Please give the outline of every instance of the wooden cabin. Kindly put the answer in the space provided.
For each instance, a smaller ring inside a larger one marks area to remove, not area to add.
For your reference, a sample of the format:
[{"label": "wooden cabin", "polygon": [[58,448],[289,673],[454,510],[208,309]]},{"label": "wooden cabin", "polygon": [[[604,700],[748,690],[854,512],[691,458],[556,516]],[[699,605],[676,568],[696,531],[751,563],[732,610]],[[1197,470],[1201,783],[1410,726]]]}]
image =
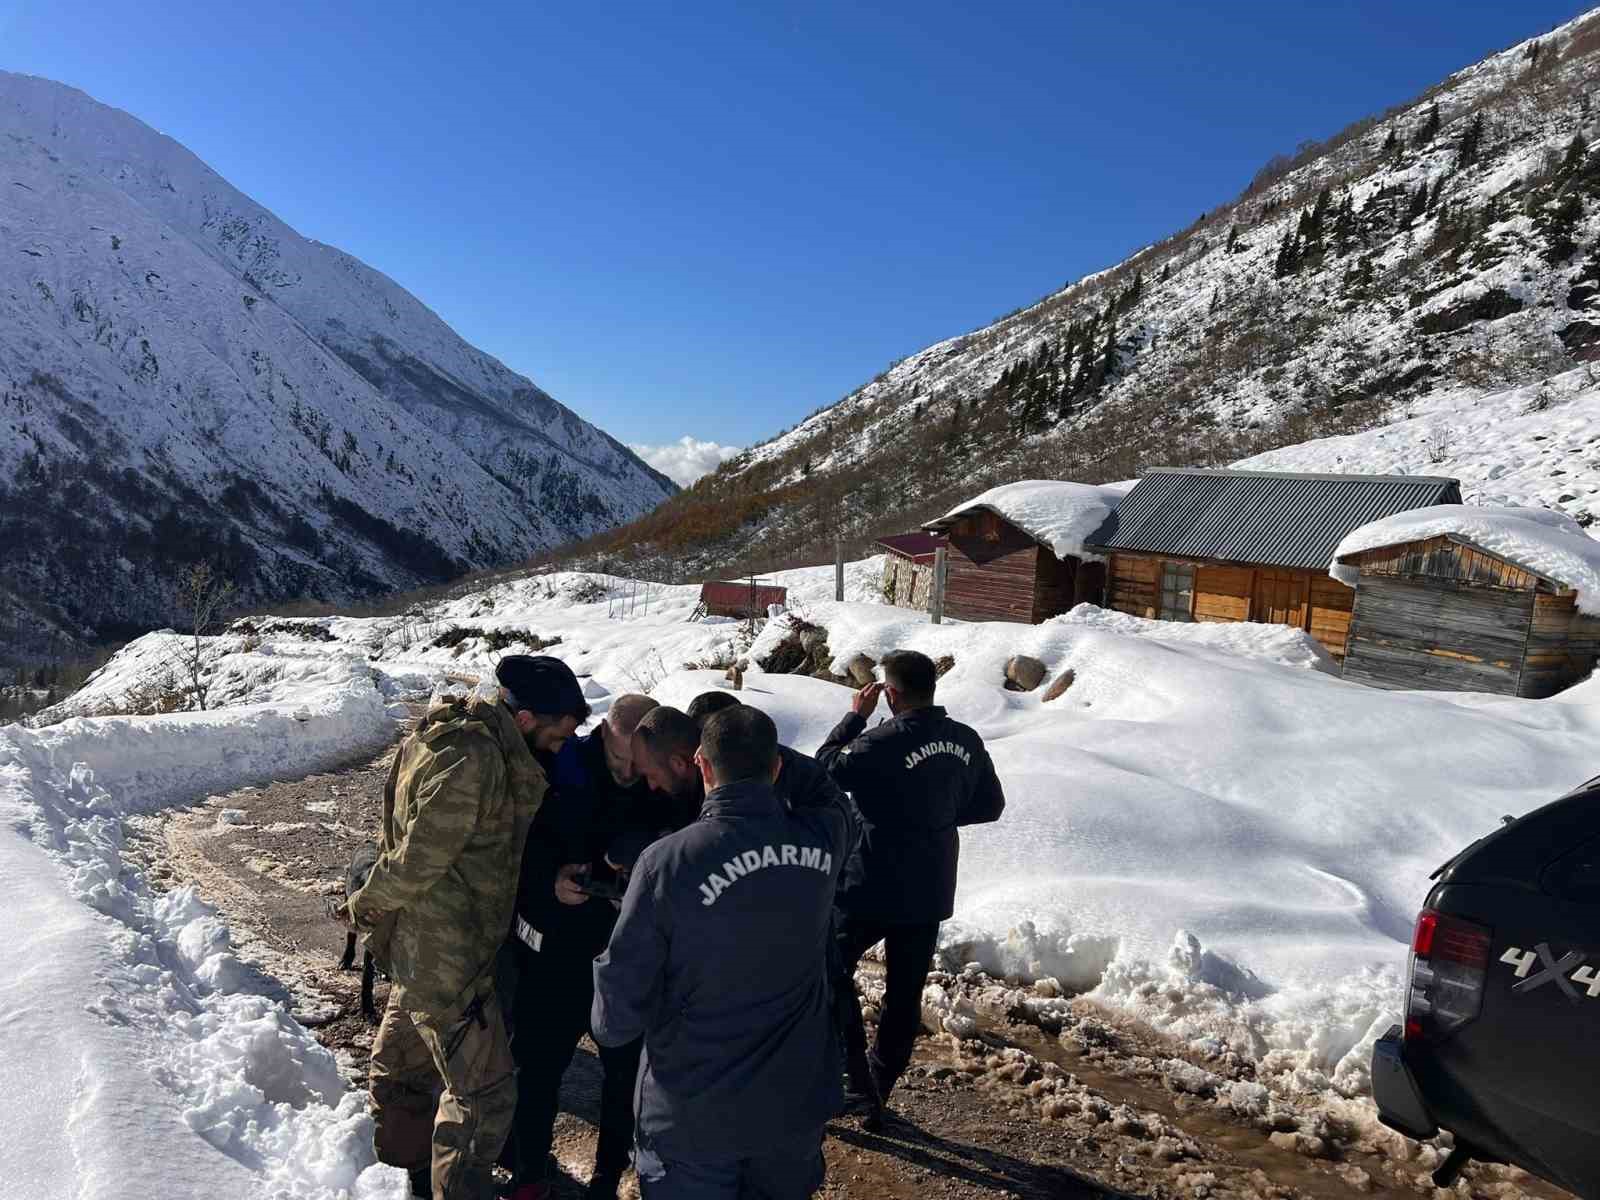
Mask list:
[{"label": "wooden cabin", "polygon": [[1247,621],[1286,624],[1306,630],[1338,661],[1345,656],[1356,592],[1327,575],[1334,551],[1349,532],[1376,520],[1416,508],[1462,502],[1457,481],[1443,477],[1323,475],[1166,468],[1150,471],[1125,497],[1118,509],[1086,547],[1108,557],[1107,607],[1137,616],[1174,621]]},{"label": "wooden cabin", "polygon": [[937,549],[946,543],[941,535],[918,531],[879,538],[875,544],[885,555],[882,588],[885,600],[892,605],[922,611],[928,611],[933,587],[933,575]]},{"label": "wooden cabin", "polygon": [[1452,533],[1384,546],[1340,557],[1339,563],[1359,570],[1344,677],[1379,688],[1486,692],[1532,698],[1551,696],[1590,674],[1600,653],[1600,618],[1579,614],[1573,587]]},{"label": "wooden cabin", "polygon": [[769,606],[786,604],[787,587],[748,582],[711,581],[703,583],[697,615],[732,617],[745,620],[766,618]]},{"label": "wooden cabin", "polygon": [[977,621],[1008,621],[1034,624],[1065,612],[1081,602],[1099,603],[1104,595],[1105,564],[1072,556],[1060,559],[1050,547],[1007,518],[989,508],[977,507],[952,514],[925,527],[944,534],[947,540],[946,583],[943,613],[952,618]]}]

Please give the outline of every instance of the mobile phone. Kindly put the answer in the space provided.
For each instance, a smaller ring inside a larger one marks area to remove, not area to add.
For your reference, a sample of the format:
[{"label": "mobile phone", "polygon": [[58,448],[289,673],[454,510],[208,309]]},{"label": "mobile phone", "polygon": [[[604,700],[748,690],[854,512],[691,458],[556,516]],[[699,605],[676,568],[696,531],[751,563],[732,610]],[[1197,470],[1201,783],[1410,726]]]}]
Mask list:
[{"label": "mobile phone", "polygon": [[625,886],[616,881],[590,878],[582,878],[575,881],[576,889],[589,897],[610,900],[621,900],[625,892]]}]

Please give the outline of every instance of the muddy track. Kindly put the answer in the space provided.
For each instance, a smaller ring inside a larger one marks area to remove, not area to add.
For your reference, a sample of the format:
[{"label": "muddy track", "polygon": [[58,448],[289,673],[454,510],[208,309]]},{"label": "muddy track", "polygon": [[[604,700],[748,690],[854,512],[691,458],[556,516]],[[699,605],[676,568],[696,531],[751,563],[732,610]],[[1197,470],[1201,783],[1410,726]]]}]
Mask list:
[{"label": "muddy track", "polygon": [[[1427,1194],[1431,1155],[1341,1123],[1335,1115],[1280,1106],[1249,1114],[1232,1110],[1211,1084],[1186,1083],[1158,1065],[1183,1059],[1185,1053],[1155,1032],[1078,1001],[1043,1025],[1027,1016],[1026,993],[970,970],[933,976],[949,993],[969,997],[976,1028],[920,1038],[911,1069],[892,1100],[893,1112],[881,1133],[866,1133],[849,1117],[831,1122],[825,1150],[829,1164],[828,1197],[868,1200],[932,1197],[1049,1200],[1100,1195],[1168,1197],[1279,1197],[1321,1200]],[[338,969],[344,933],[323,915],[324,898],[337,890],[352,851],[376,826],[391,751],[335,771],[211,797],[194,806],[132,821],[129,854],[158,885],[191,885],[227,919],[240,954],[283,983],[286,1002],[337,1056],[352,1083],[362,1085],[374,1027],[359,1012],[360,972]],[[600,1080],[598,1061],[585,1041],[565,1081],[553,1155],[566,1176],[556,1195],[578,1196],[593,1160]],[[1564,1195],[1517,1174],[1478,1170],[1454,1193],[1503,1200]],[[875,966],[868,963],[862,981],[869,994],[875,990]],[[1198,1063],[1202,1075],[1220,1070],[1217,1063]]]}]

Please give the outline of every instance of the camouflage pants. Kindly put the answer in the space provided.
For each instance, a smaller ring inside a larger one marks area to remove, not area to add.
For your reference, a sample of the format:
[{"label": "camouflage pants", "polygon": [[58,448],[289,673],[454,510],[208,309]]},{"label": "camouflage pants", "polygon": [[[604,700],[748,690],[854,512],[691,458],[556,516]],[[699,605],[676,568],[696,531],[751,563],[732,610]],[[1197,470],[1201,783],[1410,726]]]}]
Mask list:
[{"label": "camouflage pants", "polygon": [[376,1126],[375,1142],[378,1160],[417,1173],[431,1167],[433,1200],[489,1200],[493,1195],[491,1171],[512,1127],[516,1101],[515,1073],[501,1008],[491,989],[461,1018],[445,1026],[426,1013],[406,1012],[401,995],[391,996],[371,1052],[369,1085]]}]

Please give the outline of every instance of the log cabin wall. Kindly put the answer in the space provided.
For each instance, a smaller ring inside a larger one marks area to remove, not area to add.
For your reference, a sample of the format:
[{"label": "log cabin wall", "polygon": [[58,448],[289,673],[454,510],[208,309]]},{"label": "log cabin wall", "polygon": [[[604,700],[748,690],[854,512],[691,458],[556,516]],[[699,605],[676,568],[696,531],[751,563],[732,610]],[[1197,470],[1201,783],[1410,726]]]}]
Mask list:
[{"label": "log cabin wall", "polygon": [[1535,593],[1429,576],[1368,576],[1364,570],[1358,586],[1348,654],[1344,667],[1344,678],[1386,689],[1417,689],[1518,694],[1525,650],[1532,623]]},{"label": "log cabin wall", "polygon": [[1460,539],[1440,536],[1371,550],[1351,560],[1361,571],[1346,677],[1378,687],[1481,691],[1538,698],[1555,694],[1587,674],[1594,666],[1597,641],[1586,627],[1592,622],[1576,612],[1575,595],[1530,571]]},{"label": "log cabin wall", "polygon": [[948,528],[945,614],[963,620],[1035,623],[1037,580],[1040,556],[1049,552],[1030,536],[992,512],[970,513]]},{"label": "log cabin wall", "polygon": [[1600,650],[1600,620],[1577,612],[1575,593],[1555,594],[1536,593],[1530,632],[1525,651],[1524,664],[1518,695],[1539,699],[1554,694],[1585,678],[1594,670]]},{"label": "log cabin wall", "polygon": [[1036,559],[1036,574],[1032,623],[1039,623],[1051,617],[1068,611],[1073,607],[1080,561],[1074,557],[1063,560],[1041,544]]},{"label": "log cabin wall", "polygon": [[1165,562],[1181,563],[1195,566],[1191,616],[1196,622],[1227,622],[1254,621],[1289,624],[1309,632],[1337,660],[1344,658],[1355,592],[1319,571],[1221,563],[1119,552],[1111,555],[1106,606],[1136,616],[1157,619],[1160,614],[1160,581]]}]

